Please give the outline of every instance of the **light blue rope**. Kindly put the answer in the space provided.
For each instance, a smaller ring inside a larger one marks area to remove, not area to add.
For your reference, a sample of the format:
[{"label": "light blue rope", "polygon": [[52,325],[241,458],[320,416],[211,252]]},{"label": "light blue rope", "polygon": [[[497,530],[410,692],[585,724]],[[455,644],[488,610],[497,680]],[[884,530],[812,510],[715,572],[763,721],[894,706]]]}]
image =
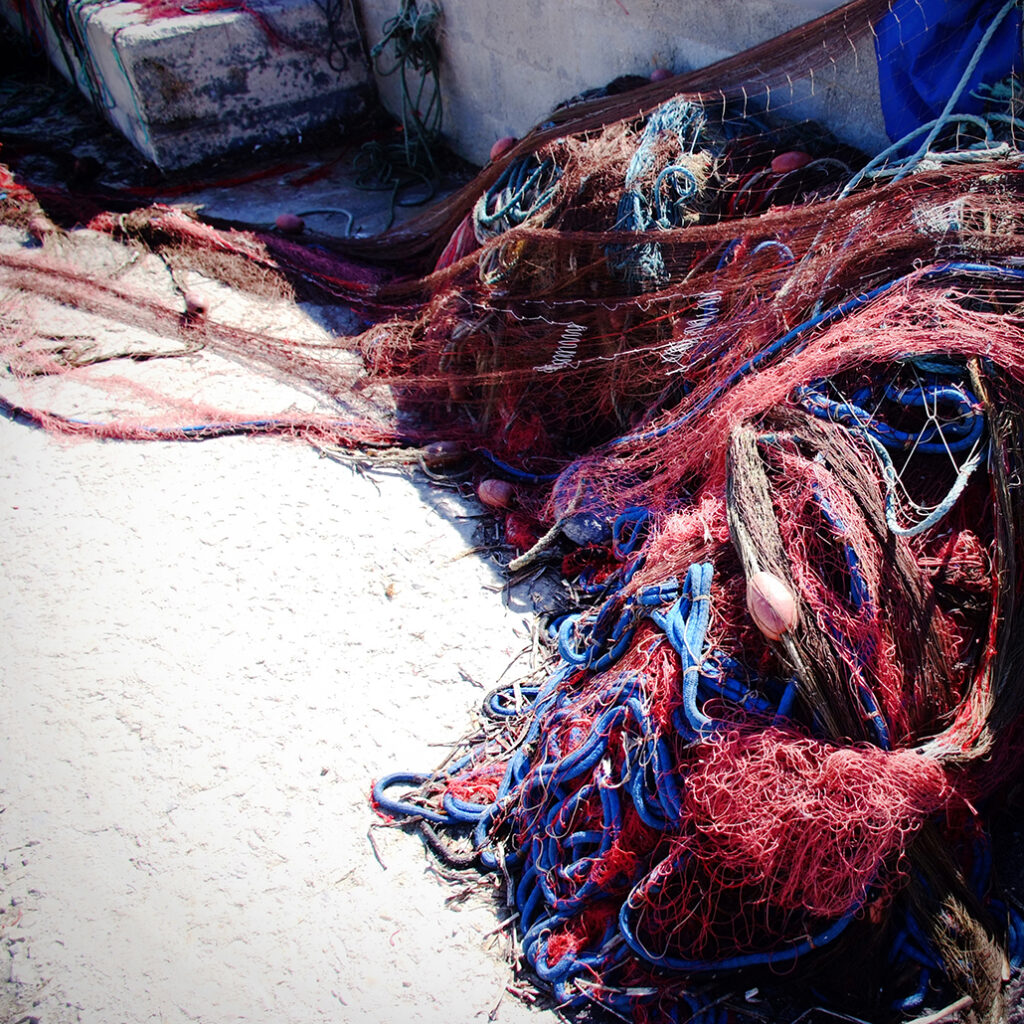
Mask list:
[{"label": "light blue rope", "polygon": [[[985,119],[971,114],[959,114],[952,117],[939,118],[920,125],[901,139],[874,156],[863,168],[854,175],[836,198],[842,199],[849,195],[865,177],[873,177],[878,173],[875,169],[887,163],[888,159],[921,135],[942,125],[953,121],[971,123],[983,129],[986,134],[986,141],[994,141],[992,134],[991,127]],[[907,171],[920,161],[920,157],[911,157],[900,161],[896,166],[903,167],[912,161]]]},{"label": "light blue rope", "polygon": [[955,481],[941,502],[922,520],[912,526],[906,527],[900,525],[896,515],[895,493],[898,482],[898,475],[887,448],[869,432],[863,432],[864,436],[878,457],[887,491],[885,510],[887,524],[892,533],[899,536],[914,536],[922,533],[940,521],[953,507],[975,471],[987,455],[988,449],[987,445],[982,447],[965,461],[959,469]]},{"label": "light blue rope", "polygon": [[[700,191],[699,181],[690,169],[678,164],[669,164],[657,173],[651,196],[645,193],[642,183],[654,175],[664,140],[674,137],[680,153],[693,153],[703,141],[707,120],[702,108],[688,100],[676,96],[660,106],[649,116],[638,145],[627,167],[623,193],[619,200],[615,230],[645,232],[654,228],[666,230],[683,225],[691,201]],[[657,288],[668,279],[660,246],[652,241],[626,248],[611,245],[606,252],[611,269],[642,290]]]}]

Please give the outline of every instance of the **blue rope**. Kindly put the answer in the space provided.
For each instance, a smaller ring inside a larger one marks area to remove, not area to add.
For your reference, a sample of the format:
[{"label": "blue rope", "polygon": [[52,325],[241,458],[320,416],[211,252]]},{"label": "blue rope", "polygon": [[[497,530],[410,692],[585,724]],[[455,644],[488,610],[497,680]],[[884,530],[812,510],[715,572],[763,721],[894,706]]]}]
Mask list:
[{"label": "blue rope", "polygon": [[864,434],[877,456],[882,469],[883,481],[886,487],[885,515],[888,527],[893,534],[900,536],[915,536],[924,532],[942,520],[954,506],[977,468],[987,456],[987,446],[980,448],[961,464],[954,481],[944,498],[929,514],[912,526],[902,526],[898,520],[896,494],[898,483],[898,474],[887,448],[869,434]]},{"label": "blue rope", "polygon": [[474,208],[473,216],[478,240],[483,241],[522,224],[550,203],[555,194],[561,171],[550,158],[541,160],[533,154],[527,154],[506,167],[492,186],[484,192]]},{"label": "blue rope", "polygon": [[[928,132],[944,123],[961,122],[973,124],[981,128],[986,132],[987,140],[991,140],[991,129],[985,119],[969,114],[960,114],[945,119],[939,118],[921,125],[893,144],[874,156],[864,167],[853,176],[836,199],[846,198],[865,177],[871,177],[878,173],[875,169],[886,164],[889,158],[908,145],[919,136]],[[904,166],[904,161],[899,161],[895,166]],[[920,163],[919,158],[913,164]]]},{"label": "blue rope", "polygon": [[698,706],[697,696],[700,679],[700,668],[703,661],[703,647],[710,618],[710,591],[714,566],[710,563],[699,563],[690,567],[679,596],[665,614],[653,610],[649,616],[664,632],[669,642],[680,658],[682,675],[681,683],[682,701],[681,709],[685,722],[677,714],[675,723],[680,732],[705,738],[713,731],[714,723]]},{"label": "blue rope", "polygon": [[[911,279],[915,274],[909,274],[885,283],[809,318],[763,349],[748,360],[693,408],[678,418],[658,428],[620,436],[609,443],[611,447],[660,439],[703,413],[725,392],[751,373],[760,369],[774,357],[792,347],[791,355],[799,353],[804,346],[794,344],[807,333],[841,318]],[[950,276],[973,275],[1024,281],[1024,269],[992,265],[957,262],[947,262],[928,269],[921,274],[921,280],[936,280]],[[562,475],[572,471],[575,462]]]},{"label": "blue rope", "polygon": [[849,573],[850,589],[847,596],[854,607],[858,611],[870,609],[871,602],[869,586],[859,567],[859,557],[855,549],[848,539],[849,531],[843,520],[834,510],[820,486],[815,483],[812,487],[812,494],[821,511],[823,519],[840,541]]},{"label": "blue rope", "polygon": [[630,506],[620,513],[613,524],[612,535],[612,551],[616,558],[622,560],[638,546],[643,538],[650,516],[650,511],[644,507]]},{"label": "blue rope", "polygon": [[870,397],[870,389],[863,389],[842,402],[828,397],[825,390],[826,382],[820,381],[794,389],[794,399],[816,417],[844,425],[870,435],[888,449],[898,451],[911,449],[922,454],[958,453],[971,450],[983,435],[986,421],[983,408],[976,398],[963,386],[935,382],[904,388],[888,385],[884,390],[884,397],[905,409],[919,407],[925,410],[937,407],[942,403],[956,408],[942,423],[927,423],[919,432],[898,429],[879,419],[878,414],[869,413],[863,406],[864,399]]},{"label": "blue rope", "polygon": [[480,455],[485,458],[500,471],[516,479],[531,483],[540,483],[553,481],[558,479],[561,473],[557,472],[546,474],[538,474],[516,468],[500,459],[488,450],[482,448],[474,450]]},{"label": "blue rope", "polygon": [[855,911],[849,912],[815,935],[772,951],[744,954],[712,960],[691,959],[674,956],[668,953],[656,953],[646,948],[636,935],[634,919],[638,908],[632,899],[637,891],[635,887],[619,911],[619,929],[624,940],[637,955],[654,966],[690,973],[700,973],[723,970],[737,970],[758,966],[778,966],[792,962],[805,955],[834,941],[846,928],[854,918]]},{"label": "blue rope", "polygon": [[510,686],[494,691],[486,698],[483,710],[489,716],[495,718],[510,718],[532,712],[537,698],[540,692],[540,687],[524,686],[519,689],[520,696],[526,700],[518,711],[515,707],[515,687]]},{"label": "blue rope", "polygon": [[406,801],[394,799],[386,795],[387,791],[396,786],[417,788],[433,778],[430,774],[405,772],[395,772],[378,779],[374,784],[372,792],[374,803],[383,810],[392,815],[410,818],[422,818],[431,823],[450,826],[458,825],[459,821],[447,814],[440,813],[423,806]]},{"label": "blue rope", "polygon": [[1011,906],[1007,908],[1008,932],[1008,953],[1010,958],[1011,966],[1018,971],[1024,968],[1024,918],[1015,907]]}]

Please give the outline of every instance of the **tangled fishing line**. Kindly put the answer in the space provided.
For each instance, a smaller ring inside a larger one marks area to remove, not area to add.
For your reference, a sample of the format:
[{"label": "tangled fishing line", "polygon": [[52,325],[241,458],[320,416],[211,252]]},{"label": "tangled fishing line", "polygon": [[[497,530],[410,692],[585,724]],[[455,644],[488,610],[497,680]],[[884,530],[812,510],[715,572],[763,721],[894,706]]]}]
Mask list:
[{"label": "tangled fishing line", "polygon": [[[531,976],[565,1009],[596,1005],[629,1021],[756,1020],[743,992],[786,985],[802,999],[888,1021],[954,1002],[978,1022],[1005,1017],[1005,982],[1024,965],[1024,917],[992,862],[990,820],[1021,776],[1024,537],[1024,212],[1019,77],[1009,77],[871,162],[809,124],[790,124],[751,98],[822,62],[887,15],[888,4],[860,1],[706,73],[564,108],[435,211],[374,241],[349,240],[344,256],[269,236],[218,231],[168,207],[93,218],[91,226],[173,262],[191,259],[239,281],[256,266],[264,275],[355,306],[372,325],[329,348],[206,323],[202,344],[318,389],[344,412],[234,419],[211,410],[207,423],[84,422],[8,399],[9,408],[59,431],[108,437],[194,437],[235,430],[274,431],[361,450],[441,443],[484,483],[503,482],[499,514],[520,563],[555,560],[577,596],[575,607],[549,622],[550,666],[531,679],[488,695],[480,729],[436,772],[398,772],[374,783],[373,803],[390,822],[422,824],[434,845],[499,876]],[[0,256],[3,283],[177,336],[184,315],[80,274],[55,257]],[[41,376],[82,371],[13,320],[0,335],[11,378],[26,389]],[[7,223],[29,222],[34,198],[10,185],[3,203]],[[428,273],[412,279],[353,258],[421,262]],[[991,23],[1006,28],[1017,15],[1008,3]]]}]

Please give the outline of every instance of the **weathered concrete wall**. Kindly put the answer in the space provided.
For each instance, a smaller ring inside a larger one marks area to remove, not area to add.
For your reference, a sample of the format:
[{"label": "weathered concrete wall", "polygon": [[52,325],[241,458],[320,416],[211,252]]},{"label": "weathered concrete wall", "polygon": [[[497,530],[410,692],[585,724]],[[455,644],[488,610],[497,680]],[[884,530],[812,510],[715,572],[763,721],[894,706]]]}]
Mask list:
[{"label": "weathered concrete wall", "polygon": [[87,93],[98,93],[111,121],[143,154],[165,170],[183,167],[238,149],[293,138],[320,125],[352,116],[366,101],[373,88],[350,7],[342,5],[336,36],[342,45],[327,60],[327,28],[323,11],[313,0],[250,0],[249,9],[149,20],[134,3],[72,4],[67,8],[75,33],[84,43],[84,54],[77,57],[67,41],[61,41],[41,13],[45,0],[30,0],[27,25],[8,10],[8,19],[27,34],[45,35],[45,46],[55,65]]},{"label": "weathered concrete wall", "polygon": [[[111,120],[140,151],[164,169],[180,168],[232,150],[296,136],[317,126],[349,117],[362,102],[372,81],[359,44],[352,4],[338,4],[340,49],[331,63],[326,59],[327,24],[317,0],[251,0],[244,10],[148,21],[131,2],[70,4],[69,15],[88,55],[68,72],[84,91],[100,91]],[[639,0],[440,0],[444,132],[453,149],[474,162],[485,163],[492,142],[503,135],[521,135],[566,99],[625,74],[649,75],[658,66],[677,72],[702,67],[801,24],[836,6],[835,0]],[[870,38],[850,47],[848,58],[817,75],[812,90],[807,82],[772,94],[772,107],[794,117],[819,119],[844,139],[871,151],[886,143],[878,102],[877,72]],[[369,46],[380,40],[383,24],[399,10],[400,0],[356,0]],[[64,46],[40,14],[47,0],[29,0],[29,19],[57,66],[66,69]],[[393,113],[401,112],[399,76],[376,76],[380,94]],[[0,1],[0,12],[18,24],[12,5]]]},{"label": "weathered concrete wall", "polygon": [[[834,0],[521,0],[515,4],[492,0],[441,0],[442,92],[445,109],[444,134],[455,150],[475,162],[484,163],[493,140],[508,134],[519,136],[545,118],[557,103],[625,74],[648,75],[659,66],[677,72],[703,67],[777,35],[839,6]],[[813,95],[809,83],[797,86],[794,96],[773,94],[771,106],[795,117],[818,119],[847,141],[873,152],[887,143],[878,103],[877,71],[871,39],[850,47],[849,58],[815,77]],[[397,12],[400,0],[359,0],[370,46],[381,40],[382,25]],[[377,77],[381,96],[394,114],[401,110],[397,77]]]}]

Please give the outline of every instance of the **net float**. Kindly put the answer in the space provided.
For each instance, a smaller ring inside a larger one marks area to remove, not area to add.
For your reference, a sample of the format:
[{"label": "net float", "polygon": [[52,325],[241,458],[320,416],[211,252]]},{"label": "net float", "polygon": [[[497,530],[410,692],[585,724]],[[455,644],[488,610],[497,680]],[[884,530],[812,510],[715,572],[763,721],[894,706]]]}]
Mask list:
[{"label": "net float", "polygon": [[208,304],[204,295],[197,291],[191,289],[184,292],[185,316],[191,319],[204,317],[208,310]]},{"label": "net float", "polygon": [[673,72],[666,68],[660,68],[660,67],[653,70],[650,75],[650,80],[653,82],[663,81],[673,76]]},{"label": "net float", "polygon": [[481,481],[477,487],[477,495],[482,504],[490,508],[499,509],[508,508],[512,503],[514,496],[514,488],[510,482],[495,478],[488,478]]},{"label": "net float", "polygon": [[505,136],[496,140],[491,147],[489,157],[491,161],[497,160],[511,149],[518,141],[517,137],[509,136]]},{"label": "net float", "polygon": [[793,150],[781,153],[774,157],[770,165],[772,173],[783,174],[799,169],[811,162],[812,158],[807,152]]},{"label": "net float", "polygon": [[303,219],[295,214],[291,213],[282,213],[277,216],[275,220],[275,225],[277,229],[286,234],[299,234],[304,230],[305,224]]},{"label": "net float", "polygon": [[48,237],[57,232],[56,226],[44,213],[36,213],[31,216],[28,222],[27,229],[29,233],[35,241],[41,243]]},{"label": "net float", "polygon": [[422,455],[424,464],[430,469],[447,469],[456,466],[464,460],[466,453],[463,445],[455,441],[438,441],[430,444],[425,447]]},{"label": "net float", "polygon": [[782,635],[795,627],[800,620],[795,595],[780,578],[762,569],[751,576],[747,585],[747,607],[756,626],[769,640],[778,641]]}]

